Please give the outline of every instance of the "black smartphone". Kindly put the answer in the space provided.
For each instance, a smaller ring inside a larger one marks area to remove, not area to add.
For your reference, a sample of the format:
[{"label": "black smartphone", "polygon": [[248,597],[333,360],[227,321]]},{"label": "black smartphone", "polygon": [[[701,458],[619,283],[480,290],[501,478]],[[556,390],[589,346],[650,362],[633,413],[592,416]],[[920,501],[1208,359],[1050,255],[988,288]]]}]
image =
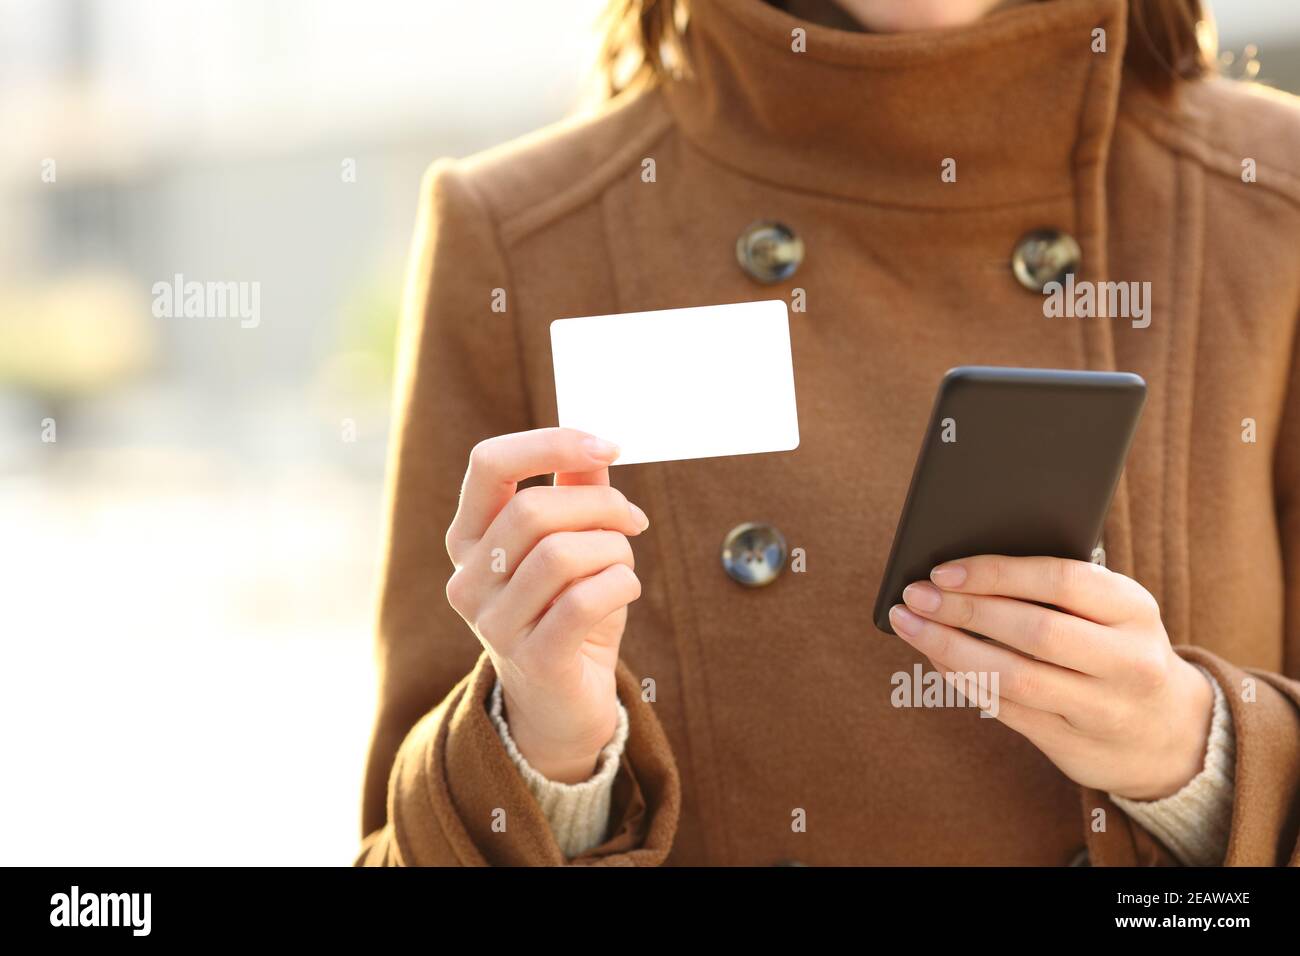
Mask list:
[{"label": "black smartphone", "polygon": [[928,579],[931,568],[946,561],[977,554],[1038,555],[1090,560],[1100,542],[1104,522],[1145,402],[1146,382],[1134,373],[968,366],[951,369],[942,380],[918,456],[875,605],[874,618],[877,628],[893,634],[887,614],[910,582]]}]

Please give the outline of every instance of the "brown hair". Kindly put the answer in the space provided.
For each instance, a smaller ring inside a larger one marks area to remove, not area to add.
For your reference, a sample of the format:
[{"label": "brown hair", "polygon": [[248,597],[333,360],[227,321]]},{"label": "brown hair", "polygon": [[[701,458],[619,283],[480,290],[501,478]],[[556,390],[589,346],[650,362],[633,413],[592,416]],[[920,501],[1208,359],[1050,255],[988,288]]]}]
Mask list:
[{"label": "brown hair", "polygon": [[[681,41],[689,0],[610,0],[603,16],[605,27],[600,62],[607,95],[658,82],[664,75],[685,65]],[[1130,0],[1126,61],[1147,83],[1165,87],[1180,79],[1193,79],[1214,69],[1213,24],[1200,0]]]}]

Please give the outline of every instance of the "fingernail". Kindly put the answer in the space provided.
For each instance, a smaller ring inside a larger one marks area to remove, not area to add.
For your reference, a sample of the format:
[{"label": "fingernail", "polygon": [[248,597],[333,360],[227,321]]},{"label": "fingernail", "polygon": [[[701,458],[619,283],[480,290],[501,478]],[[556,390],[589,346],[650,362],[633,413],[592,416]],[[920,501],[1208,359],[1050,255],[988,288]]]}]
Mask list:
[{"label": "fingernail", "polygon": [[938,589],[927,583],[919,582],[910,585],[903,591],[903,598],[908,606],[920,611],[930,613],[938,610],[942,601],[941,594]]},{"label": "fingernail", "polygon": [[923,620],[908,610],[902,604],[891,607],[889,614],[890,620],[896,631],[903,635],[910,636],[916,636],[923,625]]},{"label": "fingernail", "polygon": [[629,501],[628,507],[637,526],[637,531],[643,531],[648,527],[649,523],[648,516],[637,506]]},{"label": "fingernail", "polygon": [[583,440],[583,446],[592,457],[603,462],[611,463],[618,457],[620,450],[616,444],[590,435]]},{"label": "fingernail", "polygon": [[947,588],[958,587],[964,582],[967,576],[966,570],[960,563],[945,563],[934,568],[930,574],[931,581],[938,586]]}]

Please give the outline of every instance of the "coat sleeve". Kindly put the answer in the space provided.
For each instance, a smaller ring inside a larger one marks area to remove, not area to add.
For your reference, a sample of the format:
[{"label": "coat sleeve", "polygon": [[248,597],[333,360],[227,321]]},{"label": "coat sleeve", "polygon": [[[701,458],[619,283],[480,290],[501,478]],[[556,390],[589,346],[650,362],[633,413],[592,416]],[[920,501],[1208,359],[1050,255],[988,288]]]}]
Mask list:
[{"label": "coat sleeve", "polygon": [[[454,162],[439,160],[425,175],[402,314],[387,487],[388,513],[377,632],[378,705],[366,770],[362,814],[363,845],[357,863],[433,865],[556,864],[566,862],[543,815],[489,720],[487,706],[496,675],[476,638],[446,601],[445,584],[452,570],[444,538],[455,510],[470,449],[483,438],[534,427],[522,375],[509,272],[494,223],[468,177]],[[571,863],[654,864],[665,859],[675,831],[679,802],[678,771],[658,720],[621,664],[619,695],[629,703],[629,740],[615,785],[609,839]]]},{"label": "coat sleeve", "polygon": [[[1300,866],[1300,553],[1300,334],[1297,330],[1289,384],[1275,440],[1274,477],[1277,516],[1285,579],[1285,601],[1282,673],[1244,669],[1200,647],[1177,646],[1179,655],[1206,668],[1225,691],[1234,726],[1236,755],[1232,817],[1225,865],[1264,866]],[[1104,833],[1088,832],[1088,850],[1094,863],[1122,865],[1166,864],[1172,861],[1166,849],[1124,816],[1104,794],[1085,789],[1084,806],[1090,820],[1099,806],[1120,823]]]}]

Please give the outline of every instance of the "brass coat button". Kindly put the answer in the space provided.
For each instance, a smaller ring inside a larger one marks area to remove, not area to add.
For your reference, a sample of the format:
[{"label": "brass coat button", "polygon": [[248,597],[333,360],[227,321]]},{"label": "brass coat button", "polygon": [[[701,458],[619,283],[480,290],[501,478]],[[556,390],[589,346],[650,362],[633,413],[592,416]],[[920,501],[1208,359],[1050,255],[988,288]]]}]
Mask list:
[{"label": "brass coat button", "polygon": [[1072,236],[1055,229],[1040,229],[1028,233],[1018,241],[1012,255],[1012,267],[1014,275],[1021,285],[1033,292],[1040,293],[1050,281],[1064,282],[1065,276],[1072,273],[1077,275],[1082,255],[1080,246]]},{"label": "brass coat button", "polygon": [[804,255],[803,241],[786,226],[776,221],[760,220],[749,225],[737,240],[736,253],[739,264],[746,273],[759,282],[767,284],[779,282],[791,277],[802,262]]},{"label": "brass coat button", "polygon": [[751,522],[739,525],[730,531],[724,541],[721,553],[722,567],[732,579],[746,587],[761,587],[772,583],[784,569],[787,553],[786,541],[780,532],[771,525]]}]

